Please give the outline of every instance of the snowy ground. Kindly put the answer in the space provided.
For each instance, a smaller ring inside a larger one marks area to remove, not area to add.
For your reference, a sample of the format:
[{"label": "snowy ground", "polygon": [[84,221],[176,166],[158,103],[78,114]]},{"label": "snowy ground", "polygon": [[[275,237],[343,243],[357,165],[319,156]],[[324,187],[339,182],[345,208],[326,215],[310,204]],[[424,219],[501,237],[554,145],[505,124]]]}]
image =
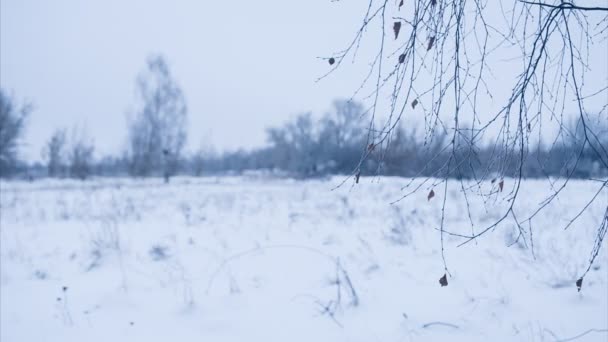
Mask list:
[{"label": "snowy ground", "polygon": [[[441,287],[438,281],[444,272],[438,231],[444,194],[442,185],[435,188],[435,197],[427,202],[428,186],[395,205],[389,204],[403,194],[399,189],[410,180],[395,178],[365,178],[354,188],[349,184],[331,191],[343,178],[311,181],[276,180],[250,177],[180,178],[165,186],[160,180],[98,180],[82,183],[73,181],[1,182],[0,341],[481,341],[554,341],[583,335],[575,341],[607,341],[608,335],[608,273],[607,242],[578,294],[574,283],[587,266],[597,229],[608,202],[608,190],[565,232],[563,228],[598,190],[600,182],[574,182],[532,222],[534,254],[528,236],[508,248],[519,234],[511,219],[477,241],[458,248],[461,238],[445,236],[449,286]],[[486,197],[468,196],[476,229],[482,229],[502,215],[513,180],[505,180],[505,191]],[[446,230],[471,233],[466,204],[456,182],[446,193]],[[545,198],[552,186],[548,181],[524,181],[515,213],[522,219]],[[483,193],[496,190],[496,184],[488,184]]]}]

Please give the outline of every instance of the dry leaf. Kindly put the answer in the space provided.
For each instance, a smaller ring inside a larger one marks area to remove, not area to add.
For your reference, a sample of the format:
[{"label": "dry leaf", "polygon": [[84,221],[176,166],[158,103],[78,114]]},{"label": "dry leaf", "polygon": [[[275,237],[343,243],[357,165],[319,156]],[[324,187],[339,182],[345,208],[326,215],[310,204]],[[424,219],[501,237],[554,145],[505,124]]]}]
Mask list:
[{"label": "dry leaf", "polygon": [[393,28],[395,36],[395,39],[397,39],[399,34],[399,32],[401,28],[401,22],[396,21],[398,22],[394,22]]},{"label": "dry leaf", "polygon": [[431,6],[434,6],[432,7],[436,6],[437,2],[437,0],[431,0]]},{"label": "dry leaf", "polygon": [[436,38],[434,36],[430,38],[429,41],[427,48],[427,51],[431,49],[432,48]]},{"label": "dry leaf", "polygon": [[376,145],[375,147],[375,144],[371,143],[368,145],[368,151],[371,152],[375,149]]},{"label": "dry leaf", "polygon": [[582,277],[580,278],[576,281],[576,285],[578,290],[578,292],[580,292],[582,287],[583,278]]},{"label": "dry leaf", "polygon": [[401,0],[398,7],[399,7],[399,9],[403,6],[404,2],[405,1]]},{"label": "dry leaf", "polygon": [[448,285],[447,277],[445,273],[439,280],[439,282],[442,288],[443,287]]},{"label": "dry leaf", "polygon": [[500,192],[501,192],[503,191],[504,181],[505,180],[501,180],[498,185],[499,185]]},{"label": "dry leaf", "polygon": [[429,202],[435,195],[434,191],[432,188],[427,197],[427,199]]},{"label": "dry leaf", "polygon": [[358,171],[355,176],[355,181],[357,185],[359,182],[360,175],[360,171]]},{"label": "dry leaf", "polygon": [[418,104],[418,100],[416,99],[414,99],[411,104],[411,105],[414,110],[417,104]]},{"label": "dry leaf", "polygon": [[399,63],[404,63],[406,55],[405,54],[401,54],[399,57]]},{"label": "dry leaf", "polygon": [[335,63],[335,59],[332,57],[331,59],[330,57],[328,61],[330,65],[333,65]]},{"label": "dry leaf", "polygon": [[496,182],[496,178],[493,178],[491,181],[492,185],[493,184]]}]

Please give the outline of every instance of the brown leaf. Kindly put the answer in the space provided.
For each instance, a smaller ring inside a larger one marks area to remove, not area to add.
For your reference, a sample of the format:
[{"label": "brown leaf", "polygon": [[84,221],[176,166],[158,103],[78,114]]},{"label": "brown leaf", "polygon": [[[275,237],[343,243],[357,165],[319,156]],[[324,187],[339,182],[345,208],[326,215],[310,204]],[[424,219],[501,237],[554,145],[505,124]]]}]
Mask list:
[{"label": "brown leaf", "polygon": [[493,178],[491,181],[492,185],[493,184],[496,182],[496,178]]},{"label": "brown leaf", "polygon": [[416,99],[414,99],[411,104],[411,105],[414,110],[417,104],[418,104],[418,100]]},{"label": "brown leaf", "polygon": [[360,175],[360,171],[358,171],[355,176],[355,181],[357,185],[359,182]]},{"label": "brown leaf", "polygon": [[532,131],[531,130],[531,125],[529,122],[527,125],[528,132]]},{"label": "brown leaf", "polygon": [[328,61],[330,65],[333,65],[335,63],[335,59],[332,57],[331,59],[330,57]]},{"label": "brown leaf", "polygon": [[401,22],[397,21],[395,22],[394,23],[393,28],[395,36],[395,39],[397,39],[399,34],[399,32],[401,28]]},{"label": "brown leaf", "polygon": [[437,0],[431,0],[431,6],[434,6],[432,7],[436,6],[437,2]]},{"label": "brown leaf", "polygon": [[445,273],[439,280],[439,282],[442,288],[443,287],[448,285],[447,277]]},{"label": "brown leaf", "polygon": [[432,48],[436,38],[434,36],[430,38],[429,41],[427,48],[427,52],[428,51]]},{"label": "brown leaf", "polygon": [[580,292],[582,287],[583,278],[582,277],[580,278],[576,281],[576,285],[578,290],[578,292]]},{"label": "brown leaf", "polygon": [[499,185],[500,192],[504,191],[503,190],[504,184],[504,180],[501,180],[498,185]]},{"label": "brown leaf", "polygon": [[401,0],[398,7],[399,9],[403,6],[404,2],[405,1]]},{"label": "brown leaf", "polygon": [[374,143],[370,143],[367,148],[368,148],[368,151],[371,152],[375,149],[376,145]]},{"label": "brown leaf", "polygon": [[404,63],[406,55],[405,54],[401,54],[399,57],[399,63]]},{"label": "brown leaf", "polygon": [[434,191],[432,188],[427,197],[427,199],[429,202],[435,195]]}]

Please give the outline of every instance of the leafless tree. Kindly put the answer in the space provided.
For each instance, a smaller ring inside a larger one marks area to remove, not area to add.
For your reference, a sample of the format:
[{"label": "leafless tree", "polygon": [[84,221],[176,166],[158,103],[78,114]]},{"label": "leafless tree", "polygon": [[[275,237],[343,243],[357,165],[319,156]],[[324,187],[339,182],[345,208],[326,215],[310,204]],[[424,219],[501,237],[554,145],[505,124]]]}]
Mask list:
[{"label": "leafless tree", "polygon": [[18,148],[20,143],[20,139],[24,132],[27,115],[31,112],[32,106],[28,104],[20,105],[16,104],[14,99],[8,94],[4,90],[0,89],[0,176],[6,176],[13,172],[16,166],[18,159]]},{"label": "leafless tree", "polygon": [[315,174],[318,166],[315,159],[318,152],[318,133],[311,113],[304,113],[297,116],[291,121],[287,123],[281,128],[271,128],[267,130],[268,139],[270,144],[274,147],[274,156],[278,165],[284,165],[286,171],[299,175],[310,175]]},{"label": "leafless tree", "polygon": [[73,132],[68,155],[69,169],[69,173],[70,177],[76,178],[84,180],[92,174],[94,146],[93,142],[87,139],[86,133],[84,129],[78,130],[75,128]]},{"label": "leafless tree", "polygon": [[60,177],[65,174],[67,162],[67,158],[65,149],[66,147],[66,129],[57,129],[52,135],[43,149],[41,153],[42,157],[46,162],[49,177]]},{"label": "leafless tree", "polygon": [[214,149],[212,145],[206,140],[202,140],[200,144],[198,149],[191,155],[190,160],[190,167],[192,172],[195,177],[200,177],[208,166],[207,163],[211,160],[217,157]]},{"label": "leafless tree", "polygon": [[362,125],[361,119],[364,114],[364,109],[360,103],[347,100],[342,99],[334,101],[330,112],[326,113],[319,123],[319,142],[321,155],[330,165],[325,165],[325,167],[334,172],[343,172],[351,167],[356,163],[364,142],[365,134],[364,125]]},{"label": "leafless tree", "polygon": [[139,75],[137,82],[137,90],[140,101],[139,108],[130,119],[128,124],[129,134],[127,157],[131,174],[137,176],[146,176],[156,172],[162,172],[166,182],[177,171],[181,154],[187,138],[186,124],[187,116],[187,106],[182,90],[174,80],[167,63],[162,56],[156,55],[148,58],[146,70]]},{"label": "leafless tree", "polygon": [[[353,175],[357,180],[363,163],[374,154],[384,155],[390,148],[392,139],[398,136],[400,122],[410,122],[417,116],[424,120],[426,140],[433,140],[438,130],[449,137],[440,151],[449,153],[447,159],[425,183],[432,189],[440,186],[443,194],[451,185],[465,193],[474,193],[478,187],[464,184],[460,176],[471,172],[474,183],[492,182],[510,189],[509,206],[496,222],[469,234],[448,231],[444,223],[445,201],[443,206],[440,230],[442,256],[445,272],[449,274],[444,251],[444,234],[450,234],[461,238],[465,244],[485,234],[506,220],[511,220],[520,228],[521,236],[532,240],[532,232],[524,229],[523,224],[532,221],[566,186],[579,167],[584,153],[592,153],[600,168],[608,169],[608,148],[606,141],[591,123],[596,113],[601,121],[608,121],[608,88],[605,71],[605,57],[608,45],[608,5],[601,1],[587,1],[588,5],[566,1],[418,0],[368,0],[358,31],[345,48],[326,58],[331,68],[320,80],[328,76],[338,69],[363,58],[369,69],[362,76],[362,85],[355,87],[353,97],[361,95],[369,103],[367,138],[365,145],[378,147],[364,149],[359,162],[353,169]],[[514,207],[521,189],[524,167],[534,145],[548,142],[551,150],[561,140],[574,135],[580,140],[580,148],[567,158],[571,164],[564,179],[554,184],[546,200],[528,217],[519,217]],[[484,170],[476,173],[470,162],[476,158],[481,143],[492,146],[492,153]],[[566,123],[571,112],[578,118],[576,132],[572,132]],[[608,189],[608,180],[596,180],[599,194]],[[606,235],[606,229],[598,229],[597,249]],[[604,72],[590,76],[604,81],[598,87],[589,76],[593,72]],[[411,187],[405,186],[404,198],[414,193]],[[607,217],[598,218],[598,225],[604,227]],[[506,75],[504,70],[514,70],[513,75]],[[591,200],[602,198],[595,194]]]},{"label": "leafless tree", "polygon": [[357,102],[345,100],[335,100],[333,103],[333,111],[329,113],[323,118],[322,123],[329,139],[335,140],[332,142],[337,148],[341,148],[358,140],[360,140],[364,132],[363,128],[360,123],[360,119],[364,114],[364,110],[361,104]]},{"label": "leafless tree", "polygon": [[205,156],[203,152],[204,151],[198,150],[191,156],[192,170],[194,176],[199,177],[201,176],[205,167]]}]

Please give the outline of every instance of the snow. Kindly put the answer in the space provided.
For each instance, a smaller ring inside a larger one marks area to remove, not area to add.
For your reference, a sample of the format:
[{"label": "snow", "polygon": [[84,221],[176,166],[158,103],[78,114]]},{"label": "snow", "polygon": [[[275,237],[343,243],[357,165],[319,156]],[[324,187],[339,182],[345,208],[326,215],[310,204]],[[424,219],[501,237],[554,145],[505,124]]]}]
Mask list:
[{"label": "snow", "polygon": [[[513,244],[519,233],[511,218],[476,240],[458,248],[463,238],[444,235],[449,286],[441,287],[438,280],[444,273],[439,232],[444,186],[424,183],[418,192],[395,204],[390,204],[405,193],[401,188],[412,180],[400,178],[363,178],[355,187],[349,182],[334,190],[343,177],[303,181],[248,176],[244,177],[177,178],[164,185],[161,180],[97,179],[85,182],[62,180],[0,183],[0,328],[0,341],[486,341],[552,341],[579,336],[576,341],[600,341],[608,339],[608,263],[606,243],[578,293],[574,283],[587,267],[595,236],[608,201],[607,188],[568,230],[563,229],[601,187],[600,181],[570,181],[564,191],[531,221],[533,248],[528,235]],[[503,215],[516,180],[506,179],[504,193],[488,182],[468,197],[476,232],[489,225]],[[524,180],[514,210],[520,220],[527,218],[562,180]],[[446,199],[445,230],[466,234],[472,231],[459,181],[450,181]],[[429,189],[435,190],[435,197],[427,201]]]}]

